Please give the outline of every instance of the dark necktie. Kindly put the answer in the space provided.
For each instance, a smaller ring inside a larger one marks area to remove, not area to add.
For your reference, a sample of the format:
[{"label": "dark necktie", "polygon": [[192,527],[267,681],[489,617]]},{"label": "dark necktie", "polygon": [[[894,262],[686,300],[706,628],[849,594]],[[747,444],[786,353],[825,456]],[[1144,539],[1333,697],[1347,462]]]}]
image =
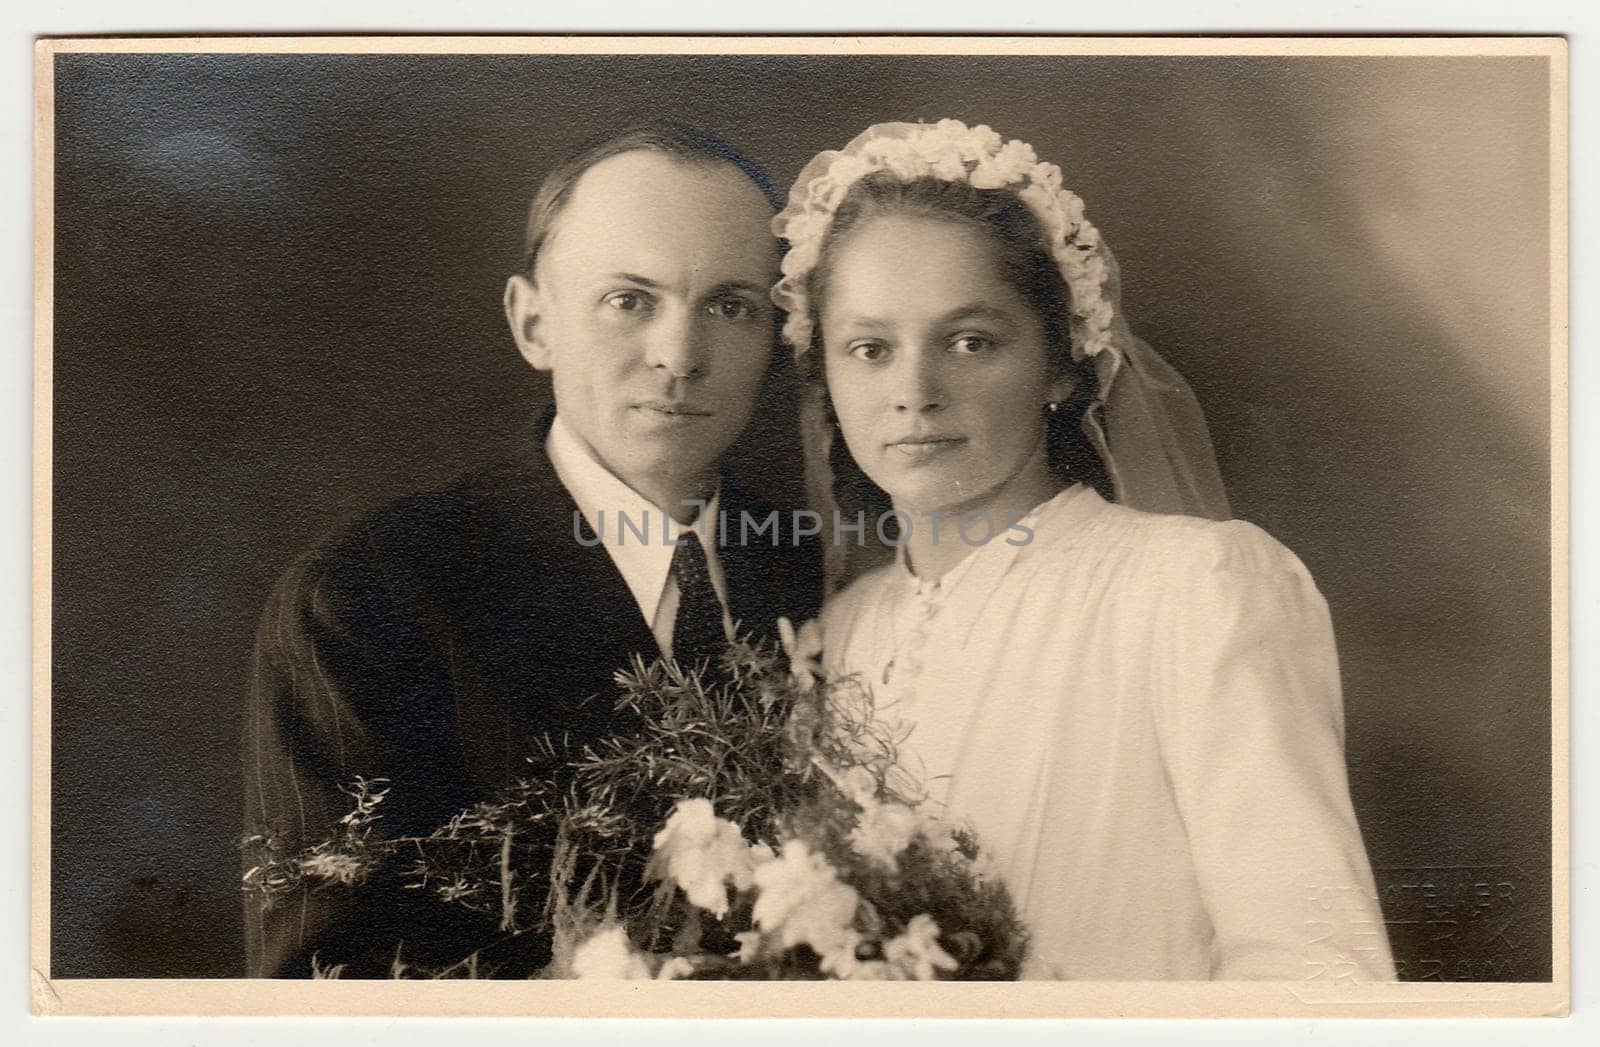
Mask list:
[{"label": "dark necktie", "polygon": [[714,668],[727,644],[723,623],[723,609],[712,584],[706,556],[695,531],[686,531],[679,539],[682,544],[675,549],[671,569],[679,588],[679,600],[672,636],[672,648],[675,660],[686,669],[708,660]]}]

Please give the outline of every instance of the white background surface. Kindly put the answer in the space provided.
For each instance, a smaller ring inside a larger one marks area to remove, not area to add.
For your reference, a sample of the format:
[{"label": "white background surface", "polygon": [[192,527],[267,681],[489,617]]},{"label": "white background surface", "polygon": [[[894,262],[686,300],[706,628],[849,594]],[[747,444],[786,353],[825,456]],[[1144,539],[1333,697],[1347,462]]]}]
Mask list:
[{"label": "white background surface", "polygon": [[[238,7],[171,0],[133,4],[102,2],[29,4],[6,11],[1,43],[7,100],[0,108],[6,192],[0,247],[4,315],[10,349],[0,356],[0,483],[11,497],[0,502],[2,570],[10,589],[0,608],[0,655],[9,687],[0,708],[0,779],[8,828],[0,883],[0,1025],[7,1043],[410,1045],[474,1039],[486,1043],[544,1037],[598,1044],[807,1043],[823,1040],[927,1045],[1003,1037],[1007,1044],[1095,1042],[1454,1044],[1587,1041],[1599,1031],[1600,982],[1590,965],[1600,940],[1592,902],[1597,880],[1593,803],[1600,792],[1585,745],[1596,737],[1596,711],[1586,698],[1597,600],[1595,507],[1590,497],[1595,441],[1593,363],[1585,364],[1582,303],[1596,290],[1583,248],[1600,233],[1583,193],[1594,156],[1584,119],[1597,109],[1590,50],[1600,45],[1600,22],[1577,3],[1491,2],[1278,3],[1255,0],[1208,4],[1124,0],[1100,5],[1027,3],[1016,0],[921,0],[912,13],[869,0],[815,0],[802,4],[649,3],[617,0],[601,5],[556,5],[468,0],[339,3],[328,0],[286,0]],[[32,382],[32,43],[40,35],[164,35],[342,31],[431,33],[660,32],[898,32],[1071,33],[1566,34],[1571,41],[1572,345],[1572,809],[1573,1018],[1563,1020],[1500,1022],[1034,1022],[1017,1024],[904,1022],[681,1023],[386,1020],[42,1020],[28,1016],[29,767]]]}]

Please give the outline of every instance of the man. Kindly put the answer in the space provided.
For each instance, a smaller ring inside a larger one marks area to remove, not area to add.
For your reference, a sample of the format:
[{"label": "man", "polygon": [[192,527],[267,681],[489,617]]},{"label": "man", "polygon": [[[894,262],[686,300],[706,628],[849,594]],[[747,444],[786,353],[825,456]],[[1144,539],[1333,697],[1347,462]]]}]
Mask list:
[{"label": "man", "polygon": [[[530,210],[527,268],[507,283],[504,309],[517,345],[531,366],[552,373],[556,409],[541,423],[539,440],[514,467],[474,473],[446,491],[410,498],[377,513],[292,566],[262,615],[246,731],[247,866],[319,843],[354,806],[345,789],[359,777],[390,780],[377,827],[390,836],[424,835],[523,774],[542,737],[582,744],[624,729],[607,702],[582,699],[611,691],[613,674],[636,653],[695,662],[714,657],[734,627],[770,636],[778,617],[810,618],[819,598],[815,548],[794,549],[789,532],[743,545],[738,521],[770,513],[721,479],[719,461],[751,417],[772,359],[775,327],[767,295],[777,271],[777,246],[769,231],[773,201],[758,173],[723,144],[693,132],[653,129],[625,133],[553,171]],[[248,970],[252,976],[309,976],[315,968],[341,968],[344,977],[386,977],[394,961],[438,968],[485,946],[483,971],[526,976],[548,960],[549,941],[526,935],[503,941],[494,922],[406,886],[400,867],[380,870],[357,886],[307,890],[267,903],[246,895]]]}]

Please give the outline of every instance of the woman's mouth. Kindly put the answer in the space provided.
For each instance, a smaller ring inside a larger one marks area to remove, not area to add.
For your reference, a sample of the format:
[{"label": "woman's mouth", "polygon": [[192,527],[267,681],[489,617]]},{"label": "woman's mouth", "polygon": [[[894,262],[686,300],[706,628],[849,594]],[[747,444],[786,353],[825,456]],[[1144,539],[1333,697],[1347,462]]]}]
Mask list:
[{"label": "woman's mouth", "polygon": [[953,436],[919,436],[893,442],[887,445],[893,451],[912,461],[924,461],[938,456],[945,452],[953,450],[966,442],[965,437]]}]

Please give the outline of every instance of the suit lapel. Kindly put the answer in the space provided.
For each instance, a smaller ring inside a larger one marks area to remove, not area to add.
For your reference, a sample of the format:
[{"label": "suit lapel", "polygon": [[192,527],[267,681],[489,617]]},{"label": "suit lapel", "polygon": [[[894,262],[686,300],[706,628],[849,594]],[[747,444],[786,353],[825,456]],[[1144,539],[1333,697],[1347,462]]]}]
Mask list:
[{"label": "suit lapel", "polygon": [[[718,555],[727,582],[730,616],[734,619],[741,634],[760,638],[776,635],[776,619],[773,562],[786,551],[772,546],[773,541],[787,541],[787,529],[780,526],[757,537],[752,528],[765,523],[771,508],[754,502],[730,482],[724,485],[720,508],[727,524],[718,528]],[[744,530],[745,519],[750,520],[751,530]]]},{"label": "suit lapel", "polygon": [[[542,421],[525,461],[474,476],[463,493],[474,521],[454,589],[457,644],[451,653],[458,737],[479,790],[494,792],[515,778],[538,772],[528,762],[544,737],[581,747],[630,728],[631,720],[614,710],[615,674],[639,654],[647,663],[660,655],[656,640],[614,561],[590,531],[542,448],[553,412]],[[740,533],[744,517],[763,524],[774,510],[727,483],[721,500],[728,527],[718,529],[718,554],[727,581],[730,613],[745,634],[773,638],[779,613],[802,619],[816,612],[813,591],[820,574],[813,547],[794,549],[789,521],[780,514],[778,527],[759,536]]]},{"label": "suit lapel", "polygon": [[[745,494],[730,482],[724,486],[723,508],[728,526],[719,532],[719,554],[729,581],[730,611],[746,632],[758,638],[776,638],[778,617],[787,616],[798,626],[818,613],[821,585],[820,542],[813,536],[796,542],[793,515]],[[774,521],[770,528],[757,537],[754,527]],[[747,518],[751,521],[748,530],[742,523]]]},{"label": "suit lapel", "polygon": [[494,788],[529,770],[528,760],[543,737],[578,745],[593,742],[626,726],[613,710],[614,676],[636,653],[651,661],[660,651],[615,563],[591,533],[545,456],[541,438],[527,465],[485,474],[472,485],[475,522],[469,571],[460,592],[461,651],[456,667],[457,722],[475,779]]}]

